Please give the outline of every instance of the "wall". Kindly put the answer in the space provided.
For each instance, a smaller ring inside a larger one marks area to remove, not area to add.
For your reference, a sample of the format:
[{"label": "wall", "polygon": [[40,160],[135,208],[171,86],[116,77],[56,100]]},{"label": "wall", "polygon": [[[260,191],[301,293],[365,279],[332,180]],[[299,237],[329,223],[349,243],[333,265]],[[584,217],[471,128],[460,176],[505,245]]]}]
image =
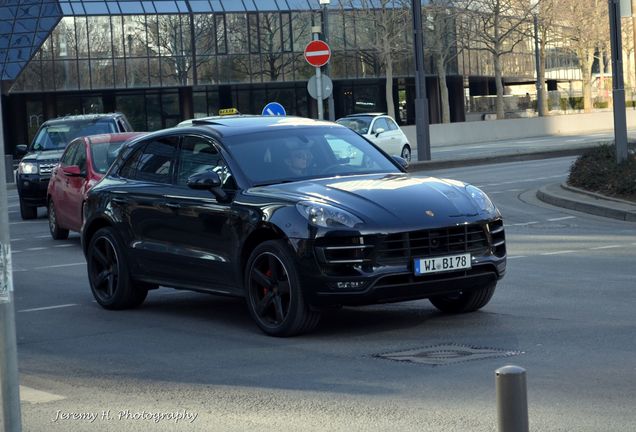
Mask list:
[{"label": "wall", "polygon": [[[439,147],[463,144],[469,142],[486,142],[510,139],[517,139],[549,135],[582,135],[593,132],[613,130],[613,113],[608,111],[592,113],[552,116],[521,119],[513,119],[443,124],[434,124],[430,126],[431,145]],[[403,126],[402,128],[413,147],[415,147],[416,137],[416,126]],[[627,128],[636,128],[636,110],[627,109]]]}]

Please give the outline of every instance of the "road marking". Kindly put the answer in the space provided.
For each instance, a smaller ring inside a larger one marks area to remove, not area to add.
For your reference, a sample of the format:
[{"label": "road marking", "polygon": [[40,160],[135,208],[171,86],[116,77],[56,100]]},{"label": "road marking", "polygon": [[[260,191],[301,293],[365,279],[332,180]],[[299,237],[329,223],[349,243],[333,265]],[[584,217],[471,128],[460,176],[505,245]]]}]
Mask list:
[{"label": "road marking", "polygon": [[36,251],[48,249],[49,248],[43,247],[34,247],[32,248],[28,248],[24,250],[26,251]]},{"label": "road marking", "polygon": [[536,221],[530,221],[532,222],[519,223],[506,225],[509,226],[525,226],[530,225],[537,224],[540,222]]},{"label": "road marking", "polygon": [[528,257],[523,255],[519,255],[517,256],[508,256],[507,259],[514,259],[524,258]]},{"label": "road marking", "polygon": [[542,177],[527,179],[521,179],[512,181],[497,183],[493,183],[487,184],[477,185],[477,187],[482,187],[499,186],[508,184],[512,184],[526,182],[531,182],[541,180],[547,180],[551,179],[565,177],[569,175],[567,173],[563,173],[558,175]]},{"label": "road marking", "polygon": [[67,264],[55,265],[36,267],[28,269],[14,269],[14,273],[17,272],[26,272],[36,270],[49,269],[66,267],[77,266],[82,265],[82,266],[86,265],[86,262],[83,262],[79,263],[73,263]]},{"label": "road marking", "polygon": [[66,397],[55,394],[34,389],[26,386],[20,385],[19,388],[21,401],[34,404],[45,403],[66,399]]},{"label": "road marking", "polygon": [[25,312],[31,312],[49,310],[63,308],[75,306],[77,306],[77,304],[64,304],[62,305],[58,305],[45,307],[35,308],[21,310],[17,311],[20,313]]},{"label": "road marking", "polygon": [[624,246],[620,245],[609,245],[607,246],[602,246],[590,248],[590,250],[598,250],[607,249],[620,248]]},{"label": "road marking", "polygon": [[562,250],[564,251],[560,251],[541,253],[540,255],[544,256],[551,255],[565,254],[574,253],[578,251],[572,250]]},{"label": "road marking", "polygon": [[51,236],[49,235],[42,235],[38,236],[33,237],[35,238],[48,238]]},{"label": "road marking", "polygon": [[60,245],[52,246],[55,248],[60,248],[71,247],[75,245],[73,244],[64,244]]},{"label": "road marking", "polygon": [[21,241],[25,239],[22,238],[15,238],[10,240],[13,242],[16,241]]},{"label": "road marking", "polygon": [[9,225],[24,224],[40,224],[38,223],[43,222],[45,221],[40,221],[34,220],[36,221],[29,221],[13,222],[9,223]]},{"label": "road marking", "polygon": [[568,217],[565,217],[553,218],[547,220],[551,222],[566,220],[570,219],[574,219],[577,217],[573,216],[566,216]]}]

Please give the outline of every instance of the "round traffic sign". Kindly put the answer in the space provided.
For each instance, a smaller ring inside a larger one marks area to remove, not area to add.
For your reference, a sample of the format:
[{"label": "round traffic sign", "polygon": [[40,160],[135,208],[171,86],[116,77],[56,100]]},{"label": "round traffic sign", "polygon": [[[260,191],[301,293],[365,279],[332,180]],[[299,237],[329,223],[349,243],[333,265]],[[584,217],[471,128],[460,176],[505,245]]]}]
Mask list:
[{"label": "round traffic sign", "polygon": [[286,111],[283,106],[279,103],[275,102],[270,102],[263,108],[262,115],[265,116],[267,115],[272,116],[284,116],[286,115]]},{"label": "round traffic sign", "polygon": [[[333,89],[333,85],[332,81],[328,75],[322,74],[321,77],[322,100],[327,99],[332,93]],[[317,80],[316,76],[312,76],[309,80],[307,85],[307,89],[310,95],[314,99],[318,99],[317,84]]]},{"label": "round traffic sign", "polygon": [[331,52],[328,44],[323,41],[318,40],[314,40],[307,45],[304,51],[304,56],[307,62],[311,65],[315,67],[320,67],[326,64],[330,60]]}]

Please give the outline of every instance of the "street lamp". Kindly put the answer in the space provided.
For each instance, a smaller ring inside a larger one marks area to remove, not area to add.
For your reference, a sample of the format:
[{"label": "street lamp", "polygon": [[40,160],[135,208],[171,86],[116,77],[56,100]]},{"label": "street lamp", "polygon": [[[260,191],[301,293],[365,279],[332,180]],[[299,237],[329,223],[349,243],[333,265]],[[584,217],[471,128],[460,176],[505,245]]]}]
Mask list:
[{"label": "street lamp", "polygon": [[533,15],[534,34],[535,56],[536,77],[535,84],[536,82],[537,104],[537,112],[539,117],[544,116],[544,107],[543,100],[544,96],[543,89],[543,78],[541,75],[540,61],[541,62],[539,46],[539,35],[538,16],[539,12],[538,7],[540,0],[530,0],[530,4]]},{"label": "street lamp", "polygon": [[414,37],[415,63],[416,69],[415,73],[416,93],[415,104],[416,126],[416,134],[418,157],[418,161],[431,160],[430,132],[427,94],[423,54],[424,56],[424,46],[422,22],[421,0],[412,0],[413,26]]}]

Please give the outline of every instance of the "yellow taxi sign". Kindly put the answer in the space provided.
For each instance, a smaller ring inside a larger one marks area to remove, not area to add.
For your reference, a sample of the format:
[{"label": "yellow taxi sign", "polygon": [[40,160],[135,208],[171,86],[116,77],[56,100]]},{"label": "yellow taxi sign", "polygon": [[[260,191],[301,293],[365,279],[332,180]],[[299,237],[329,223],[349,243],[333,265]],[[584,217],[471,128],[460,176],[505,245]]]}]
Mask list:
[{"label": "yellow taxi sign", "polygon": [[220,109],[218,113],[219,116],[230,115],[235,115],[240,114],[238,110],[235,108],[227,108],[225,109]]}]

